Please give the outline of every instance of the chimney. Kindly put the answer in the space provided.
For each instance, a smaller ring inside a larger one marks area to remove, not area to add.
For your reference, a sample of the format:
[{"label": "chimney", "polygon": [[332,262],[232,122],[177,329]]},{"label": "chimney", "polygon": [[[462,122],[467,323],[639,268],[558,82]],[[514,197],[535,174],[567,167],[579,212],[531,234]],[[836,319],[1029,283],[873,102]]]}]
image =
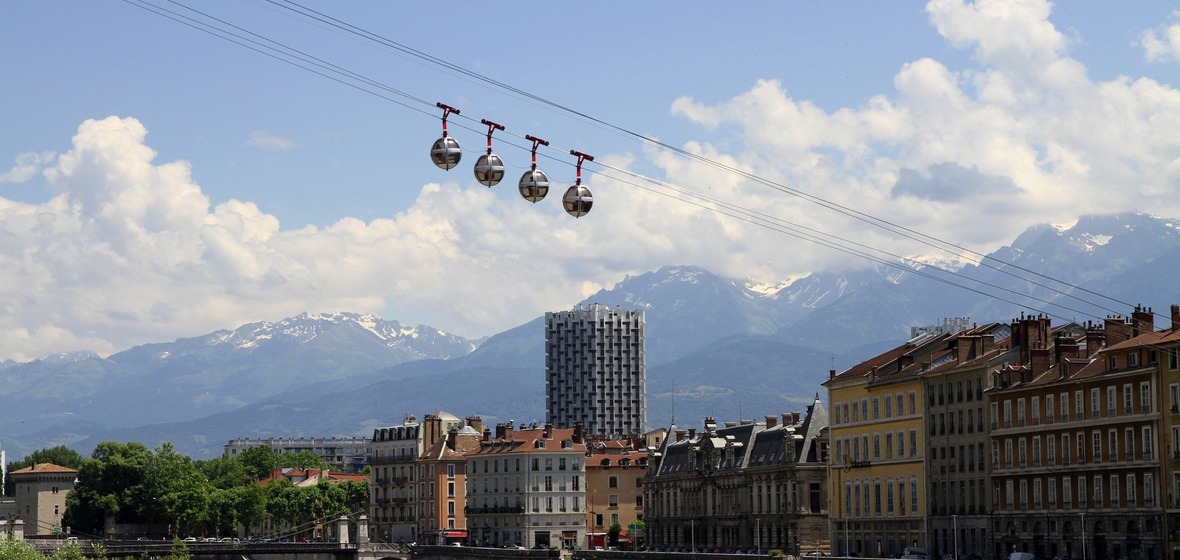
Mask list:
[{"label": "chimney", "polygon": [[1042,345],[1040,345],[1030,350],[1030,378],[1022,381],[1030,381],[1048,370],[1050,365],[1050,350]]},{"label": "chimney", "polygon": [[1079,357],[1093,357],[1103,347],[1106,337],[1106,331],[1102,328],[1091,326],[1086,329],[1086,336],[1085,340],[1086,348],[1085,356]]},{"label": "chimney", "polygon": [[733,421],[728,421],[724,422],[724,427],[727,428],[732,428],[737,426],[737,423]]},{"label": "chimney", "polygon": [[765,417],[766,427],[767,429],[774,428],[777,424],[777,416],[773,415],[768,415]]},{"label": "chimney", "polygon": [[1079,341],[1070,336],[1059,336],[1055,342],[1056,356],[1056,362],[1061,364],[1064,360],[1082,358]]},{"label": "chimney", "polygon": [[544,426],[543,438],[547,440],[552,439],[553,424],[547,421]]},{"label": "chimney", "polygon": [[798,424],[800,421],[800,413],[798,412],[791,412],[792,422],[792,424]]},{"label": "chimney", "polygon": [[1154,331],[1154,315],[1150,307],[1144,307],[1137,305],[1132,315],[1133,329],[1133,336],[1138,336],[1144,334],[1150,333]]},{"label": "chimney", "polygon": [[791,417],[791,413],[782,413],[781,415],[782,421],[783,426],[792,426]]},{"label": "chimney", "polygon": [[995,338],[994,334],[986,334],[981,336],[981,343],[980,354],[985,355],[992,351],[995,346]]},{"label": "chimney", "polygon": [[689,428],[688,431],[688,437],[690,440],[695,438],[696,436],[696,432],[695,428]]},{"label": "chimney", "polygon": [[1109,345],[1115,345],[1131,338],[1132,333],[1132,329],[1130,325],[1124,317],[1117,315],[1105,317],[1104,325],[1106,336],[1106,340]]},{"label": "chimney", "polygon": [[484,429],[481,416],[468,416],[466,420],[467,425],[472,427],[476,432],[482,433]]},{"label": "chimney", "polygon": [[491,429],[488,427],[484,427],[483,432],[483,441],[486,442],[490,442],[491,440]]},{"label": "chimney", "polygon": [[457,428],[453,428],[448,431],[446,438],[446,447],[453,451],[456,450],[456,441],[458,432]]},{"label": "chimney", "polygon": [[1171,304],[1171,330],[1175,330],[1180,329],[1180,305],[1176,304]]},{"label": "chimney", "polygon": [[495,427],[495,438],[498,440],[505,439],[506,435],[506,431],[507,425],[503,423],[497,423]]},{"label": "chimney", "polygon": [[679,442],[684,440],[686,436],[686,432],[683,430],[676,430],[675,435],[675,442]]},{"label": "chimney", "polygon": [[978,337],[971,335],[960,335],[956,340],[957,363],[964,363],[974,358],[975,349],[974,347]]},{"label": "chimney", "polygon": [[[834,379],[836,375],[836,370],[834,369],[830,369],[829,372],[829,379]],[[1176,324],[1180,324],[1180,323],[1173,323]]]},{"label": "chimney", "polygon": [[914,356],[907,354],[903,354],[898,357],[898,366],[899,370],[908,367],[914,363]]},{"label": "chimney", "polygon": [[572,438],[571,439],[574,444],[579,444],[583,443],[584,435],[584,426],[581,421],[577,421],[574,425]]}]

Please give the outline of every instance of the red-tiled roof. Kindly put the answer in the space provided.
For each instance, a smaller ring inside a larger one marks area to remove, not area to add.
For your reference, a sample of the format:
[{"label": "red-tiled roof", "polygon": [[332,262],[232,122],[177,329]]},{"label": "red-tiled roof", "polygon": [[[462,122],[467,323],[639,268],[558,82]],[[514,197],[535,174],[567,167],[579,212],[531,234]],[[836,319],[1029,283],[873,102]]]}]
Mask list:
[{"label": "red-tiled roof", "polygon": [[28,474],[53,473],[75,473],[79,472],[76,470],[50,463],[39,463],[25,468],[10,472],[9,475]]}]

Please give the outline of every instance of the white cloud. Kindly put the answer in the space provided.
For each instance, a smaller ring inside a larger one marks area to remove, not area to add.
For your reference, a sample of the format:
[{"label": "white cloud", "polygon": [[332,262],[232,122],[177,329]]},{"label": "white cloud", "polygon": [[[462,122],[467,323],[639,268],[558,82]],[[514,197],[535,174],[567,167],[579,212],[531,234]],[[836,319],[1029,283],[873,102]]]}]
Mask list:
[{"label": "white cloud", "polygon": [[18,155],[14,163],[14,167],[8,171],[0,173],[0,183],[22,183],[27,181],[37,174],[43,167],[55,157],[55,154],[51,152],[39,153],[29,152]]},{"label": "white cloud", "polygon": [[1172,11],[1171,18],[1177,22],[1169,24],[1162,24],[1156,28],[1143,31],[1140,37],[1140,44],[1144,50],[1144,56],[1147,61],[1154,62],[1180,61],[1180,10]]},{"label": "white cloud", "polygon": [[[752,223],[781,220],[906,255],[923,249],[788,193],[792,188],[984,251],[1008,241],[1030,224],[1070,221],[1081,214],[1139,209],[1180,217],[1180,136],[1180,93],[1171,85],[1144,78],[1092,82],[1051,22],[1046,2],[936,1],[929,4],[930,19],[950,43],[974,53],[975,65],[957,69],[928,57],[898,67],[892,89],[853,107],[827,111],[806,100],[792,98],[783,82],[765,79],[724,103],[705,104],[686,96],[672,104],[673,113],[710,131],[711,137],[682,144],[682,149],[774,182],[769,186],[650,145],[640,154],[600,155],[583,179],[596,195],[592,213],[576,221],[559,210],[560,188],[536,206],[467,182],[422,185],[412,206],[389,218],[366,222],[349,218],[323,228],[284,229],[275,217],[246,199],[212,205],[183,161],[156,163],[141,122],[115,117],[82,123],[67,153],[34,157],[18,168],[40,169],[57,195],[40,205],[0,200],[0,358],[28,358],[65,350],[117,351],[134,344],[199,334],[253,320],[272,320],[304,311],[369,311],[404,322],[421,322],[472,337],[497,332],[567,306],[628,275],[668,264],[698,264],[725,274],[773,283],[808,271],[865,264],[849,256]],[[659,166],[668,182],[699,194],[692,204],[670,203],[671,192],[602,170],[597,163],[627,169],[638,156]],[[736,219],[703,208],[717,204],[737,205]]]},{"label": "white cloud", "polygon": [[253,146],[272,151],[286,151],[294,148],[294,142],[286,138],[264,131],[254,131],[251,135],[246,144]]}]

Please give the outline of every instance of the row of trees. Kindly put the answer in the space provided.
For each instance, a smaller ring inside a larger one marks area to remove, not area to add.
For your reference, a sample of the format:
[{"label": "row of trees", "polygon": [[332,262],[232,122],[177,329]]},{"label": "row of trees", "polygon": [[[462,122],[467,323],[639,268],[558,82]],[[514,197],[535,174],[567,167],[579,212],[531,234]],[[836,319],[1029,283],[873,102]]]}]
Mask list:
[{"label": "row of trees", "polygon": [[64,448],[36,452],[20,462],[50,462],[79,470],[78,481],[68,497],[63,524],[82,534],[102,535],[107,517],[118,523],[137,527],[138,534],[121,536],[193,536],[235,535],[240,524],[251,536],[260,525],[292,527],[311,526],[316,520],[364,510],[368,500],[368,484],[351,482],[328,484],[325,480],[311,487],[297,487],[285,478],[263,485],[258,483],[271,476],[276,467],[323,468],[322,459],[310,452],[276,454],[267,447],[253,448],[235,458],[222,457],[196,461],[175,451],[171,443],[165,443],[153,450],[140,443],[105,442],[98,445],[90,457],[82,458]]}]

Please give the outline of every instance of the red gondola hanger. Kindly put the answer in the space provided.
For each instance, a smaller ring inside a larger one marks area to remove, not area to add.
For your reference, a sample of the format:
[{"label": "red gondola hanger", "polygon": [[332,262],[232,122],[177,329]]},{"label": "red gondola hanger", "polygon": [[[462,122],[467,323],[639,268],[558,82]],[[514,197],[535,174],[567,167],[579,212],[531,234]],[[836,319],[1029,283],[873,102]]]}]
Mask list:
[{"label": "red gondola hanger", "polygon": [[528,201],[535,203],[545,198],[549,190],[549,181],[545,173],[537,168],[536,156],[536,152],[539,145],[549,146],[548,141],[526,134],[525,138],[532,142],[531,156],[532,160],[531,168],[523,174],[519,181],[518,186],[520,194]]},{"label": "red gondola hanger", "polygon": [[594,161],[592,156],[571,149],[570,154],[578,157],[577,166],[577,177],[575,185],[568,189],[563,197],[563,206],[565,211],[576,218],[586,215],[590,210],[593,204],[593,197],[588,187],[581,184],[581,173],[583,161]]},{"label": "red gondola hanger", "polygon": [[460,161],[462,153],[459,143],[453,138],[448,136],[447,129],[447,119],[450,113],[461,114],[458,109],[439,102],[435,105],[443,110],[442,123],[442,137],[435,141],[431,150],[431,160],[435,165],[444,170],[449,170],[455,167]]},{"label": "red gondola hanger", "polygon": [[474,173],[478,182],[489,187],[494,186],[500,182],[504,176],[505,170],[504,164],[501,158],[492,151],[492,135],[495,130],[504,130],[503,126],[483,118],[480,122],[488,126],[487,139],[487,149],[486,154],[482,155],[477,161],[474,167]]}]

